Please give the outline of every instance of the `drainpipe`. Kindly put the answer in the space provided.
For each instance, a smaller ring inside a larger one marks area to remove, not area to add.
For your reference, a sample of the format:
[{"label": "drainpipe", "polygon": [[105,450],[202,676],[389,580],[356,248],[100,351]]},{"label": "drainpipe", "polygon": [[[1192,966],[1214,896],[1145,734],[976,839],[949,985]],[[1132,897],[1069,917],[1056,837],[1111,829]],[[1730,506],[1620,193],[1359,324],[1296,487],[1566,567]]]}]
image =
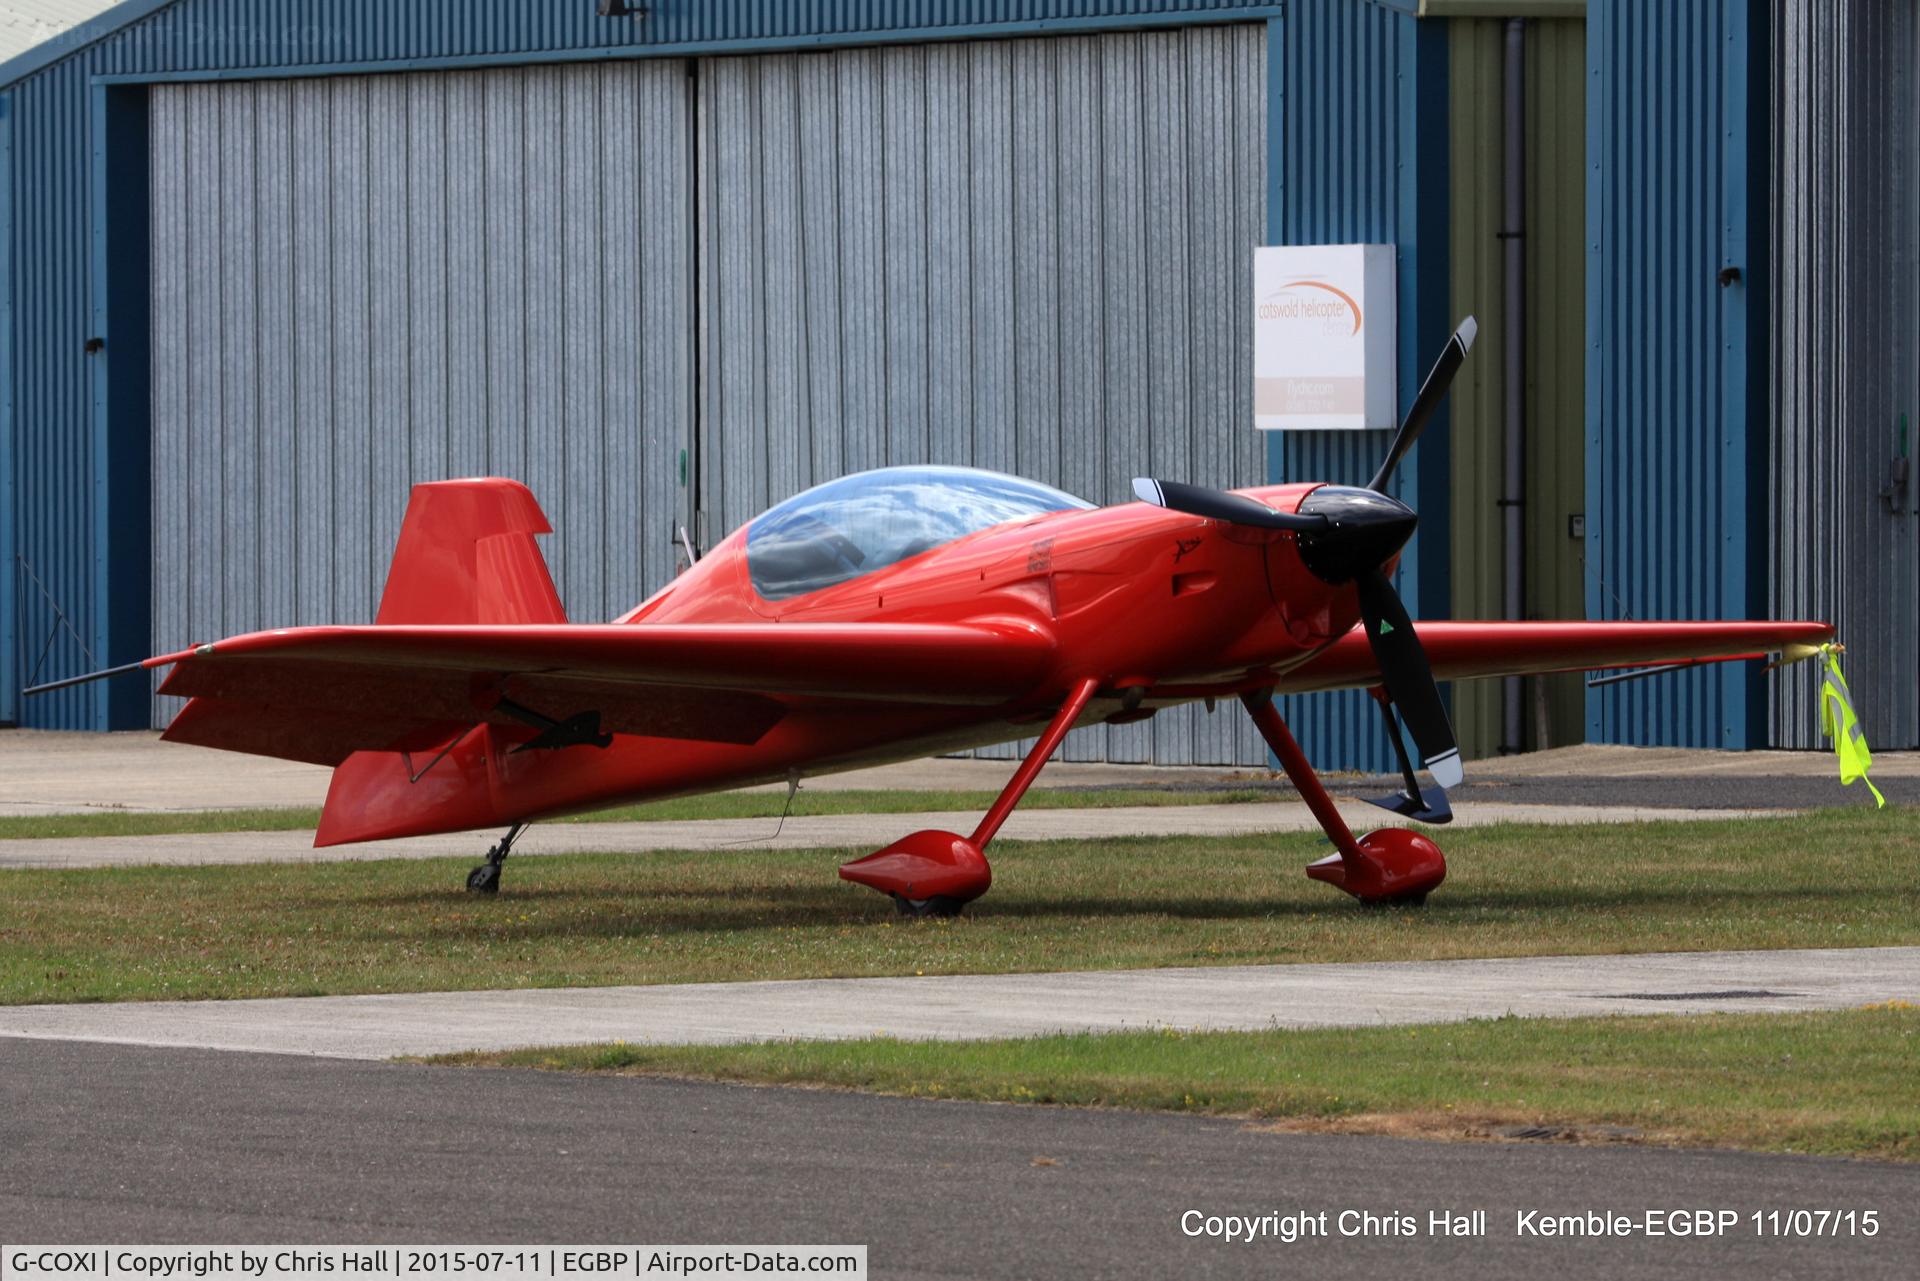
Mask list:
[{"label": "drainpipe", "polygon": [[[1504,226],[1500,234],[1505,249],[1505,402],[1503,495],[1501,501],[1504,531],[1504,617],[1518,621],[1524,613],[1524,375],[1525,294],[1524,289],[1524,19],[1514,17],[1507,22],[1504,73]],[[1523,750],[1523,679],[1511,677],[1504,679],[1502,754]]]}]

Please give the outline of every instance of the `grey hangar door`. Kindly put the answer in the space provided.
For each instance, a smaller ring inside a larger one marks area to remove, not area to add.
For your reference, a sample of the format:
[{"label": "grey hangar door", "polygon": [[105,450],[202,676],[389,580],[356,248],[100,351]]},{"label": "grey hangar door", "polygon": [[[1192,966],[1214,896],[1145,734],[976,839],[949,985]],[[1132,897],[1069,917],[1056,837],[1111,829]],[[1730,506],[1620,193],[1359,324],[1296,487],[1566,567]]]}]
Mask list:
[{"label": "grey hangar door", "polygon": [[[678,470],[692,402],[689,80],[678,61],[156,86],[151,96],[153,652],[262,627],[372,621],[411,483],[458,476],[500,474],[529,484],[555,528],[544,547],[571,619],[613,618],[672,577],[681,498]],[[155,724],[171,717],[176,700],[156,699]]]},{"label": "grey hangar door", "polygon": [[[1915,192],[1920,94],[1915,67],[1920,28],[1911,5],[1786,0],[1775,7],[1773,33],[1779,60],[1770,180],[1773,302],[1770,612],[1776,617],[1825,619],[1849,648],[1844,666],[1866,738],[1875,749],[1920,747],[1920,476],[1913,473],[1914,436],[1920,429],[1920,201]],[[1805,749],[1825,745],[1817,711],[1823,667],[1805,662],[1771,680],[1771,746]]]},{"label": "grey hangar door", "polygon": [[[609,619],[672,578],[678,524],[706,546],[786,495],[850,470],[923,461],[983,466],[1036,477],[1100,502],[1126,501],[1136,473],[1239,486],[1265,479],[1265,446],[1251,426],[1250,333],[1238,303],[1265,226],[1265,35],[1254,25],[774,55],[154,87],[152,100],[154,651],[259,627],[372,620],[410,483],[490,473],[526,481],[556,527],[545,547],[570,618]],[[1076,732],[1064,754],[1073,759],[1261,765],[1266,750],[1236,707]]]},{"label": "grey hangar door", "polygon": [[[1253,247],[1265,238],[1265,30],[1256,25],[701,59],[696,73],[701,341],[699,504],[707,540],[715,540],[772,502],[847,471],[924,462],[980,466],[1041,479],[1101,504],[1130,500],[1130,477],[1150,473],[1207,484],[1246,485],[1265,480],[1265,446],[1252,426],[1250,325],[1241,322]],[[1140,724],[1078,730],[1062,753],[1067,759],[1263,765],[1267,752],[1236,706],[1177,709]]]}]

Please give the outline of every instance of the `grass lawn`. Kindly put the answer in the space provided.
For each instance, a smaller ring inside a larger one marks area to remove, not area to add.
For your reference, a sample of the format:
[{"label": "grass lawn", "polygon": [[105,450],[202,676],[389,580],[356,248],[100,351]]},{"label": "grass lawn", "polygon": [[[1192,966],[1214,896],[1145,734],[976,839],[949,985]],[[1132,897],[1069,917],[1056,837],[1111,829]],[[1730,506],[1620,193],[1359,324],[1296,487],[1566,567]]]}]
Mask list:
[{"label": "grass lawn", "polygon": [[995,889],[957,922],[901,922],[883,897],[835,878],[836,863],[865,849],[524,857],[511,860],[498,898],[471,897],[461,887],[474,859],[0,872],[0,1003],[310,994],[842,976],[1637,951],[1920,944],[1920,829],[1903,812],[1850,809],[1748,821],[1573,827],[1504,826],[1443,833],[1452,873],[1424,910],[1368,911],[1299,870],[1327,849],[1314,834],[994,844]]},{"label": "grass lawn", "polygon": [[603,1046],[447,1057],[436,1062],[675,1075],[763,1083],[822,1085],[913,1096],[1252,1115],[1279,1128],[1464,1138],[1495,1137],[1518,1127],[1539,1127],[1554,1137],[1610,1139],[1920,1160],[1920,1007],[1892,1005],[1814,1014],[1492,1020],[1407,1027],[1187,1034],[1150,1032],[974,1042],[794,1042],[718,1047]]},{"label": "grass lawn", "polygon": [[[265,808],[178,812],[118,811],[0,817],[0,839],[71,838],[312,829],[319,823],[320,811],[314,808]],[[793,816],[988,810],[998,793],[966,790],[807,790],[804,786],[793,800]],[[1022,800],[1022,809],[1061,809],[1204,805],[1286,799],[1285,793],[1250,787],[1212,790],[1122,789],[1034,789]],[[785,806],[785,792],[746,792],[736,791],[681,798],[616,808],[547,822],[671,821],[779,817]]]}]

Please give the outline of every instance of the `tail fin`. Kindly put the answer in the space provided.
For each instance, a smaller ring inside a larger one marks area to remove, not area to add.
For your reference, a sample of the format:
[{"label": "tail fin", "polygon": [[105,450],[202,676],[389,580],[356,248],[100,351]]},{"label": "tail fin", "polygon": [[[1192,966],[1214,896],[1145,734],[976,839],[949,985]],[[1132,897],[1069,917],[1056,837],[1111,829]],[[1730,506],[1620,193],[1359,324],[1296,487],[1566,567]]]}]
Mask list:
[{"label": "tail fin", "polygon": [[532,493],[521,483],[504,478],[475,478],[414,485],[376,620],[380,624],[554,624],[567,622],[563,607],[534,536],[552,531]]},{"label": "tail fin", "polygon": [[[560,624],[568,620],[534,536],[552,531],[533,494],[521,483],[503,478],[473,478],[414,485],[376,619],[377,624]],[[430,749],[416,762],[396,751],[356,751],[336,764],[315,842],[319,846],[497,824],[487,766],[494,730],[485,726],[480,733],[449,731],[448,759],[416,778],[413,770],[435,755]]]}]

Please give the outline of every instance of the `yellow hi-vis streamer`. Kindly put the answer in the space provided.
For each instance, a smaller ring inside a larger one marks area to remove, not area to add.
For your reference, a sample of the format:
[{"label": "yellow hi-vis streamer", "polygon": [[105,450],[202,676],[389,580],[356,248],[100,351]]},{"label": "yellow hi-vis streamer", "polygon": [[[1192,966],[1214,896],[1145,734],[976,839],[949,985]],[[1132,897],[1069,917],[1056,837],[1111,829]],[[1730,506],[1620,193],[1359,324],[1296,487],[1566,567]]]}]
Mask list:
[{"label": "yellow hi-vis streamer", "polygon": [[1827,644],[1818,647],[1826,668],[1820,691],[1821,722],[1823,733],[1832,740],[1839,762],[1840,777],[1843,785],[1850,785],[1857,780],[1864,782],[1876,799],[1877,807],[1884,807],[1885,799],[1868,777],[1872,756],[1850,701],[1850,692],[1838,662],[1838,646]]}]

